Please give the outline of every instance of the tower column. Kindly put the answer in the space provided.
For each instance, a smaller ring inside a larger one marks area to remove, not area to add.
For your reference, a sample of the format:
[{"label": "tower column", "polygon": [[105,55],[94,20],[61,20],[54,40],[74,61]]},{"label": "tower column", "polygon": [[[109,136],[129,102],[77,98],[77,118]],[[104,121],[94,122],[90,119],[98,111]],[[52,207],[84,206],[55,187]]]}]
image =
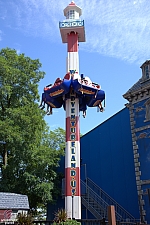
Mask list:
[{"label": "tower column", "polygon": [[67,46],[68,50],[68,58],[67,67],[68,71],[67,72],[71,71],[69,70],[73,70],[77,73],[79,73],[79,63],[78,48],[78,34],[74,32],[69,33],[71,34],[67,34],[67,38],[68,44]]},{"label": "tower column", "polygon": [[79,97],[73,89],[72,81],[77,79],[80,80],[81,78],[79,74],[79,67],[78,44],[80,42],[85,42],[85,36],[84,21],[80,19],[82,12],[81,8],[76,5],[73,0],[64,10],[64,15],[66,18],[64,21],[59,23],[60,31],[63,43],[67,43],[67,49],[66,72],[71,74],[71,80],[70,91],[65,97],[66,122],[66,138],[65,161],[65,209],[67,213],[67,217],[70,218],[81,219],[81,201],[80,178],[80,142],[79,119]]},{"label": "tower column", "polygon": [[[72,88],[71,86],[70,94],[70,98],[66,100],[66,142],[65,165],[65,179],[66,183],[65,184],[66,188],[65,199],[65,207],[67,214],[68,218],[73,218],[80,219],[81,217],[81,202],[80,179],[80,141],[79,118],[79,100],[76,96],[76,94]],[[68,36],[68,63],[67,65],[68,71],[73,71],[77,73],[78,73],[79,69],[78,56],[78,35],[73,32],[71,32]]]},{"label": "tower column", "polygon": [[71,94],[70,92],[71,98],[67,100],[66,101],[66,143],[65,164],[65,207],[67,214],[68,218],[73,218],[80,219],[81,217],[81,201],[80,180],[80,141],[79,120],[79,101],[74,95],[73,90]]},{"label": "tower column", "polygon": [[[82,10],[72,1],[64,10],[64,15],[66,19],[59,23],[60,32],[63,43],[67,43],[67,60],[66,67],[67,73],[64,77],[64,79],[57,78],[54,85],[49,85],[44,88],[44,92],[42,95],[41,109],[45,108],[45,103],[48,106],[47,111],[50,105],[50,111],[47,112],[47,116],[48,115],[52,114],[52,108],[59,108],[63,106],[66,111],[66,138],[65,161],[65,209],[67,213],[67,217],[70,218],[81,219],[81,205],[80,170],[80,140],[79,117],[79,111],[83,111],[83,115],[85,119],[87,106],[93,107],[100,106],[100,103],[105,99],[105,95],[104,91],[100,90],[100,86],[97,84],[92,82],[88,77],[84,78],[85,77],[79,75],[79,67],[78,46],[78,42],[85,42],[85,35],[84,20],[79,19],[82,14]],[[95,98],[92,96],[95,95]]]}]

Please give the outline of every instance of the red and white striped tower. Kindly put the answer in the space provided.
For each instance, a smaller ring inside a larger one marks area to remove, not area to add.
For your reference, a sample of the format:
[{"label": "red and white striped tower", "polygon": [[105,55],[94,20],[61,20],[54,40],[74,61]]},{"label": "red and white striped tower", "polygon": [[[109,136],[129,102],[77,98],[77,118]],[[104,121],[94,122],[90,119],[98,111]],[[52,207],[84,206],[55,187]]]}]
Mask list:
[{"label": "red and white striped tower", "polygon": [[[65,162],[65,209],[67,213],[68,218],[72,218],[79,219],[81,218],[81,202],[80,179],[80,138],[79,115],[79,100],[71,87],[70,93],[70,97],[66,101],[66,139]],[[85,40],[84,21],[80,19],[81,13],[81,9],[72,1],[64,10],[64,14],[67,19],[59,23],[60,31],[63,43],[67,43],[68,54],[67,59],[66,68],[67,66],[67,73],[69,72],[76,79],[79,75],[79,69],[78,46],[78,42],[84,42]]]}]

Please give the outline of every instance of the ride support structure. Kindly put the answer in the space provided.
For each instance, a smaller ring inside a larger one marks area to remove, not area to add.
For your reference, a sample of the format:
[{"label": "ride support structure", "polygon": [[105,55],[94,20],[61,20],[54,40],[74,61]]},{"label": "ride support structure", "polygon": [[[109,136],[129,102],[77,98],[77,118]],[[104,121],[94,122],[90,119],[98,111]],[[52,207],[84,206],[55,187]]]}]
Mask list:
[{"label": "ride support structure", "polygon": [[[81,219],[81,202],[80,179],[80,146],[79,111],[79,99],[71,86],[70,95],[66,102],[66,138],[65,161],[65,188],[66,186],[65,193],[65,207],[67,214],[69,218],[76,218]],[[70,71],[72,72],[72,76],[77,77],[79,76],[79,65],[78,46],[79,34],[83,35],[82,41],[85,41],[84,28],[82,25],[80,28],[75,26],[76,27],[71,27],[71,30],[67,28],[60,28],[63,43],[67,41],[67,52],[68,51],[66,67],[67,69],[66,74]],[[81,9],[77,6],[72,1],[64,10],[64,14],[66,17],[66,23],[73,22],[72,19],[78,20],[81,13]],[[67,40],[66,39],[67,36]]]},{"label": "ride support structure", "polygon": [[101,90],[100,85],[92,82],[89,78],[79,74],[79,65],[78,48],[79,42],[85,42],[85,37],[84,20],[79,19],[82,13],[81,7],[79,7],[72,1],[64,10],[64,15],[66,18],[63,22],[59,22],[59,26],[62,40],[62,42],[67,44],[67,48],[66,73],[62,81],[61,78],[57,78],[54,84],[50,84],[44,88],[44,93],[42,94],[41,109],[45,109],[45,104],[47,104],[47,115],[52,115],[52,108],[58,108],[63,107],[66,112],[66,137],[65,160],[65,209],[67,213],[67,217],[71,219],[81,219],[81,201],[80,178],[80,130],[79,117],[80,111],[83,111],[83,116],[85,119],[87,107],[98,107],[102,113],[103,110],[102,103],[105,98],[105,92]]}]

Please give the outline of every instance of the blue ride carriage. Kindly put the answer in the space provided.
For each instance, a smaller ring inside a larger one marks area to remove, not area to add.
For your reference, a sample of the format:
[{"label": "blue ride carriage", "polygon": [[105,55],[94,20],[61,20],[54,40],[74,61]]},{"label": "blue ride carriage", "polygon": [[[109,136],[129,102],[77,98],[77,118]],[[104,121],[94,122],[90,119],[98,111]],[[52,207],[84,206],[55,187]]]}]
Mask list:
[{"label": "blue ride carriage", "polygon": [[65,75],[65,76],[63,80],[60,79],[62,78],[57,78],[53,85],[51,84],[45,87],[42,96],[41,104],[40,105],[41,109],[45,109],[45,104],[47,104],[47,112],[46,110],[47,115],[53,114],[52,113],[52,108],[60,108],[63,106],[65,110],[65,100],[70,97],[70,90],[72,87],[74,91],[79,99],[79,111],[83,111],[83,117],[85,117],[86,113],[87,106],[90,107],[98,107],[102,113],[104,109],[102,105],[103,100],[105,103],[105,93],[104,91],[100,89],[100,85],[91,81],[89,77],[85,77],[84,78],[82,74],[81,77],[77,73],[71,74],[70,72]]}]

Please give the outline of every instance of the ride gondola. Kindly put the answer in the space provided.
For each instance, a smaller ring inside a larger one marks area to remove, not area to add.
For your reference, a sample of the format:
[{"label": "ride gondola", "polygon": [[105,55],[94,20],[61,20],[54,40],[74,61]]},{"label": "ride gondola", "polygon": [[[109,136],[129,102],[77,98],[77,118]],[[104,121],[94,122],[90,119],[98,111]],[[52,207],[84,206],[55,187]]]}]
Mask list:
[{"label": "ride gondola", "polygon": [[[65,100],[69,98],[70,96],[70,90],[73,89],[79,99],[79,111],[83,111],[83,117],[85,117],[86,113],[87,106],[90,107],[99,107],[101,112],[103,112],[103,108],[102,103],[105,99],[105,92],[101,89],[100,85],[91,81],[89,77],[83,77],[83,75],[81,75],[81,76],[76,73],[72,74],[71,71],[64,76],[64,79],[58,78],[55,81],[53,85],[51,84],[47,86],[44,88],[44,92],[42,95],[41,106],[40,104],[41,109],[45,108],[45,104],[47,104],[47,109],[48,115],[52,114],[52,108],[60,108],[63,106],[65,110]],[[49,106],[50,108],[50,113],[49,110]]]}]

